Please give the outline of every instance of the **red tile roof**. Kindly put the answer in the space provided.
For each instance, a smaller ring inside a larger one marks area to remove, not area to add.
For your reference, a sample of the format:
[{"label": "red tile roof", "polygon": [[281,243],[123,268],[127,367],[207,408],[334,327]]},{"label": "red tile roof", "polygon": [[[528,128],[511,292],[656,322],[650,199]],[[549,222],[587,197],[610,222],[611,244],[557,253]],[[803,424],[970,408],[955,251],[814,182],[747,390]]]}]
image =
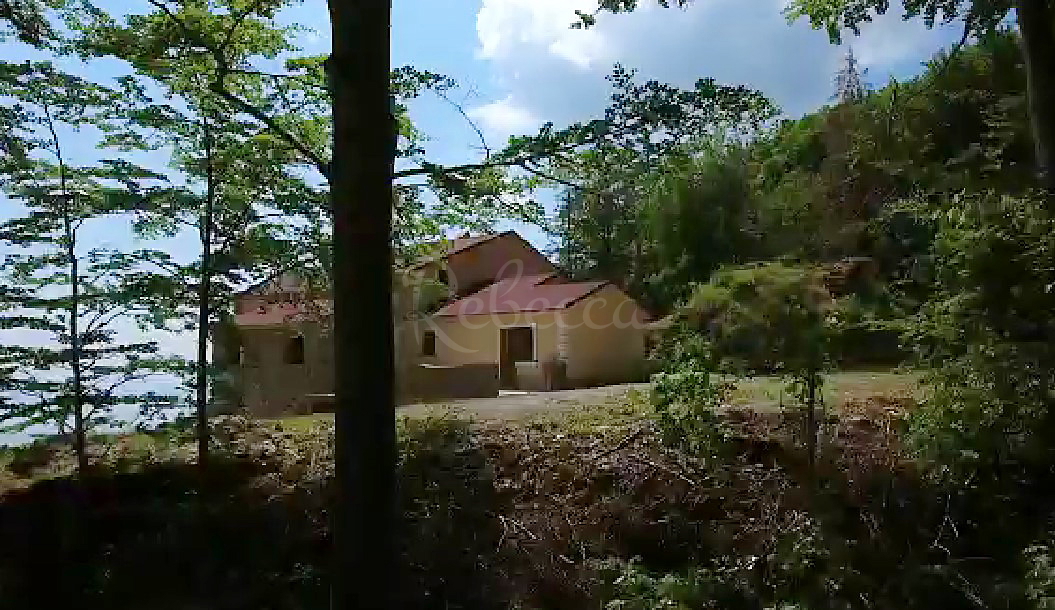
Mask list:
[{"label": "red tile roof", "polygon": [[281,303],[264,305],[257,309],[235,315],[235,322],[239,326],[274,326],[283,325],[308,318],[313,314],[319,313],[325,315],[329,315],[331,304],[327,301],[319,301],[313,311],[309,311],[308,307],[304,304]]},{"label": "red tile roof", "polygon": [[494,233],[475,236],[461,237],[451,239],[446,242],[434,242],[428,245],[439,250],[436,254],[425,256],[414,262],[410,268],[419,268],[431,262],[445,259],[450,256],[464,251],[497,238],[504,237],[512,235],[517,236],[516,231],[506,231],[502,233]]},{"label": "red tile roof", "polygon": [[448,255],[453,254],[503,235],[504,234],[482,234],[484,235],[460,237],[450,240],[450,248],[444,253]]},{"label": "red tile roof", "polygon": [[524,276],[499,281],[478,292],[450,303],[439,310],[436,316],[450,316],[507,313],[543,311],[563,309],[571,306],[606,286],[609,282],[568,282],[563,280],[556,274]]}]

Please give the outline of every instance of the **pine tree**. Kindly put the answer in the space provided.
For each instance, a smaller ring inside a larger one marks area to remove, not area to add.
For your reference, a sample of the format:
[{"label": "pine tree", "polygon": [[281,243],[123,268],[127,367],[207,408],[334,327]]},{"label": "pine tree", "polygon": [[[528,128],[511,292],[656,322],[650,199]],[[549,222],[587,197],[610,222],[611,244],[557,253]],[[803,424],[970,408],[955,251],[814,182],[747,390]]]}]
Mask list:
[{"label": "pine tree", "polygon": [[858,61],[854,55],[852,47],[848,47],[842,66],[835,77],[835,99],[840,103],[852,103],[858,101],[864,97],[866,91]]}]

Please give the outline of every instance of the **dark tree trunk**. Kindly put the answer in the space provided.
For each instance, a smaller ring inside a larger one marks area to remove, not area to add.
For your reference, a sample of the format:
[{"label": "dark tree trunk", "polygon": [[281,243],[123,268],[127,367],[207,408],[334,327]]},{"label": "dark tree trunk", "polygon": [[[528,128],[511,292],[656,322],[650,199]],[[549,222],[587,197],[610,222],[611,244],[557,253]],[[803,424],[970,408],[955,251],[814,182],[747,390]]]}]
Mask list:
[{"label": "dark tree trunk", "polygon": [[207,411],[208,405],[208,372],[207,351],[209,336],[210,302],[211,290],[213,225],[215,198],[215,184],[212,154],[213,134],[207,120],[202,122],[206,172],[206,196],[199,231],[202,250],[201,271],[198,299],[198,316],[196,400],[198,435],[198,465],[203,469],[207,466],[210,435],[208,425]]},{"label": "dark tree trunk", "polygon": [[1051,192],[1055,192],[1055,12],[1049,0],[1016,0],[1015,4],[1028,83],[1028,104],[1035,148],[1037,168],[1044,186]]},{"label": "dark tree trunk", "polygon": [[76,242],[77,224],[74,194],[68,191],[66,169],[61,144],[49,109],[45,105],[45,114],[59,168],[59,191],[64,237],[64,251],[69,267],[70,297],[68,326],[70,334],[70,364],[72,375],[72,404],[74,419],[74,448],[77,458],[79,473],[83,474],[88,466],[85,423],[83,411],[82,344],[79,332],[79,307],[80,303],[79,284],[79,263],[76,253]]},{"label": "dark tree trunk", "polygon": [[816,399],[817,377],[815,372],[811,370],[808,385],[807,412],[807,445],[809,473],[813,474],[815,467],[817,436]]},{"label": "dark tree trunk", "polygon": [[61,189],[64,200],[66,255],[69,261],[70,295],[69,315],[70,347],[70,364],[72,372],[72,397],[74,420],[74,447],[78,463],[78,471],[83,474],[88,466],[85,423],[83,409],[82,352],[81,338],[79,332],[79,266],[76,254],[76,231],[69,207],[71,203],[66,193],[64,174],[60,169],[63,185]]},{"label": "dark tree trunk", "polygon": [[390,49],[391,3],[379,0],[329,0],[333,47],[328,67],[333,106],[333,158],[330,170],[331,202],[334,223],[333,250],[334,339],[336,375],[336,480],[338,489],[334,531],[335,560],[333,607],[342,609],[385,610],[394,607],[395,573],[396,477],[394,349],[392,307],[392,257],[390,242],[396,133],[390,97]]}]

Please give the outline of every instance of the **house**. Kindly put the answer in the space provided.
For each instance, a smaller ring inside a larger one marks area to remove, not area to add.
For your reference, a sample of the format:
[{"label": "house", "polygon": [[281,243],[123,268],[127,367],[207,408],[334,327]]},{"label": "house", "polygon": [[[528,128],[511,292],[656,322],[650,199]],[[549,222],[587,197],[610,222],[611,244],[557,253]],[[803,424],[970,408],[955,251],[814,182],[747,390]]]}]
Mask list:
[{"label": "house", "polygon": [[[401,402],[495,396],[501,388],[539,391],[636,381],[644,376],[647,323],[645,311],[618,287],[605,281],[571,282],[553,263],[520,236],[511,232],[451,239],[429,256],[394,272],[394,312],[397,385]],[[227,371],[227,392],[219,401],[230,407],[239,405],[262,417],[324,409],[332,399],[334,380],[329,304],[324,295],[315,294],[292,274],[283,274],[238,296],[233,318],[215,330],[214,353],[217,365]]]}]

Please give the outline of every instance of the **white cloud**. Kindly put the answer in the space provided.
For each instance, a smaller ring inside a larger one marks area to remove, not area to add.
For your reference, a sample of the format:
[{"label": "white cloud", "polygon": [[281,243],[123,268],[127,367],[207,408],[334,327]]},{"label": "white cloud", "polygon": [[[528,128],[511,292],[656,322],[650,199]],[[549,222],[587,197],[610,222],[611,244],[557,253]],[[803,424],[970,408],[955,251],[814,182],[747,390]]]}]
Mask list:
[{"label": "white cloud", "polygon": [[483,0],[477,19],[477,28],[480,44],[478,55],[485,59],[505,59],[525,51],[535,53],[543,52],[571,63],[581,69],[588,69],[597,62],[604,60],[610,55],[609,41],[599,29],[574,30],[569,27],[575,19],[575,10],[591,11],[596,5],[594,0]]},{"label": "white cloud", "polygon": [[513,134],[531,133],[542,123],[531,111],[518,105],[511,95],[502,99],[469,110],[468,114],[473,119],[480,122],[483,129],[490,139],[501,141]]},{"label": "white cloud", "polygon": [[[530,124],[526,117],[537,117],[532,126],[548,120],[558,125],[598,117],[607,103],[610,89],[604,79],[616,62],[638,69],[641,76],[689,88],[699,78],[712,77],[722,83],[743,84],[763,91],[793,117],[827,103],[845,50],[830,44],[824,32],[812,30],[804,20],[789,25],[782,12],[787,0],[695,0],[686,10],[660,9],[647,0],[637,12],[625,15],[601,14],[596,26],[588,30],[570,29],[576,10],[592,11],[596,0],[483,0],[477,17],[478,57],[488,60],[502,99],[480,109],[480,121],[515,132]],[[919,20],[902,22],[899,7],[893,5],[889,14],[864,27],[862,37],[850,40],[863,66],[870,68],[866,80],[881,86],[890,72],[902,79],[919,69],[919,63],[957,35],[946,28],[929,32]]]},{"label": "white cloud", "polygon": [[925,61],[943,44],[948,44],[949,39],[958,38],[962,30],[958,24],[942,25],[928,31],[922,27],[919,20],[903,21],[897,12],[891,12],[863,28],[861,36],[855,39],[847,38],[845,42],[852,45],[861,64],[866,67],[884,74],[889,72],[890,67],[906,61]]}]

